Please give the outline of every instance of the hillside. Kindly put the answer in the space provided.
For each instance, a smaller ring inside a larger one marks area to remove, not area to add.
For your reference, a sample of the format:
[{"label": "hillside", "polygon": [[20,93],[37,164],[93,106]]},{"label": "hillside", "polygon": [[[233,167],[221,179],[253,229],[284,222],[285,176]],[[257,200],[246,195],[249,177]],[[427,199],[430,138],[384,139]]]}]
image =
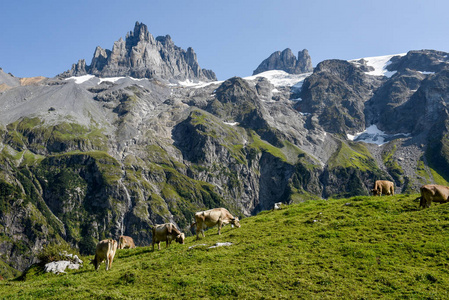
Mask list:
[{"label": "hillside", "polygon": [[274,203],[294,204],[312,199],[345,198],[353,196],[368,196],[374,181],[380,179],[394,181],[397,193],[417,193],[421,185],[428,183],[449,184],[449,110],[449,53],[435,50],[413,50],[406,53],[346,61],[335,59],[321,61],[313,70],[308,50],[299,51],[297,58],[290,49],[275,53],[262,63],[257,75],[216,81],[213,71],[200,68],[195,52],[175,45],[169,36],[152,37],[145,24],[137,23],[131,31],[114,43],[111,50],[97,47],[90,65],[82,59],[69,70],[53,78],[18,78],[0,69],[0,263],[21,272],[34,262],[33,258],[45,244],[65,241],[85,255],[92,254],[98,241],[106,237],[131,236],[140,247],[152,241],[150,228],[155,224],[172,222],[186,232],[195,212],[215,207],[226,207],[236,216],[247,217],[272,208]]},{"label": "hillside", "polygon": [[[193,236],[187,237],[185,245],[173,244],[167,249],[151,251],[151,247],[146,246],[131,250],[119,250],[111,271],[106,272],[103,264],[97,273],[90,264],[78,271],[70,271],[65,275],[40,274],[37,268],[33,268],[27,273],[25,281],[4,281],[0,283],[0,292],[3,297],[11,299],[40,298],[53,299],[94,298],[121,299],[141,299],[145,298],[212,299],[222,296],[229,298],[274,298],[333,299],[337,298],[354,299],[391,299],[395,298],[418,299],[447,299],[449,295],[449,245],[447,237],[449,232],[449,204],[433,205],[428,209],[419,210],[415,194],[377,197],[356,197],[345,199],[316,200],[288,206],[276,211],[264,211],[255,216],[242,219],[240,228],[225,227],[222,235],[218,237],[216,228],[206,231],[206,237],[198,242]],[[217,242],[232,242],[231,246],[208,249]]]}]

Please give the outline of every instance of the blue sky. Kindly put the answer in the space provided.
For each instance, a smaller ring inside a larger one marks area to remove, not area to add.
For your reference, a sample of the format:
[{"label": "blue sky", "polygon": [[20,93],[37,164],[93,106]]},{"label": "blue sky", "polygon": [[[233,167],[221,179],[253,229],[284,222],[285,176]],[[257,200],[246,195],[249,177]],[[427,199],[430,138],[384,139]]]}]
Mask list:
[{"label": "blue sky", "polygon": [[400,53],[420,49],[434,49],[449,52],[448,26],[449,1],[385,0],[368,1],[364,0],[311,0],[307,1],[279,0],[274,1],[258,0],[185,0],[181,1],[159,0],[71,0],[0,0],[0,67],[18,77],[44,76],[52,77],[70,68],[72,64],[83,58],[90,64],[96,45],[110,50],[114,42],[133,29],[136,21],[146,24],[153,37],[169,34],[176,45],[184,49],[192,47],[197,54],[201,68],[213,69],[220,81],[234,76],[248,77],[266,57],[275,51],[290,48],[295,53],[305,48],[309,50],[314,65],[326,59],[351,59]]}]

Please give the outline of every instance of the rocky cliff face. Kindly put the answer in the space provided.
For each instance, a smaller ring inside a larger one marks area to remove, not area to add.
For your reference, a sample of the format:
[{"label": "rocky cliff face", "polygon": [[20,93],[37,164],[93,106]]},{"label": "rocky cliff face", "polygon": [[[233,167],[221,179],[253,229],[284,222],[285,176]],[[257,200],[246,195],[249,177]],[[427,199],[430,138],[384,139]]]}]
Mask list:
[{"label": "rocky cliff face", "polygon": [[253,71],[253,75],[255,75],[266,71],[273,70],[282,70],[290,74],[299,74],[303,73],[312,72],[313,70],[311,58],[309,54],[307,49],[298,52],[298,58],[292,53],[291,49],[288,48],[281,52],[277,51],[272,54],[259,65],[256,70]]},{"label": "rocky cliff face", "polygon": [[[196,60],[193,51],[182,52],[166,37],[153,39],[143,25],[138,24],[124,41],[118,41],[112,51],[97,48],[92,64],[78,63],[70,75],[90,73],[103,76],[63,77],[30,81],[17,79],[0,72],[0,84],[9,85],[0,95],[0,258],[12,266],[23,271],[43,244],[63,240],[80,249],[81,253],[92,253],[98,240],[123,234],[132,236],[138,245],[148,245],[151,240],[151,227],[157,223],[174,222],[187,234],[195,211],[224,206],[237,216],[244,217],[272,207],[275,202],[293,203],[313,199],[367,195],[375,179],[392,179],[396,184],[396,192],[414,193],[424,183],[448,184],[449,172],[448,113],[446,107],[448,92],[447,54],[436,51],[412,51],[405,55],[387,57],[381,70],[368,59],[355,61],[329,60],[321,62],[311,74],[262,73],[246,79],[235,77],[222,82],[203,83],[188,87],[163,78],[178,75],[204,76],[204,69],[194,68]],[[126,72],[148,72],[150,57],[160,57],[163,62],[151,78],[138,78]],[[177,60],[173,53],[182,53],[191,73],[164,69]],[[129,75],[121,78],[103,78],[104,74]],[[358,134],[374,126],[377,130]]]},{"label": "rocky cliff face", "polygon": [[373,96],[373,93],[381,83],[381,80],[365,74],[362,69],[349,62],[340,60],[327,60],[318,64],[312,75],[305,79],[300,96],[302,100],[297,106],[297,109],[304,113],[310,113],[318,116],[319,123],[327,132],[340,133],[350,133],[355,131],[360,132],[365,128],[364,103]]},{"label": "rocky cliff face", "polygon": [[113,44],[112,50],[103,49],[99,47],[96,48],[90,65],[86,67],[86,63],[84,59],[78,61],[78,63],[73,65],[71,70],[67,71],[60,76],[64,77],[77,76],[88,74],[96,75],[102,77],[107,77],[128,76],[136,78],[158,78],[184,80],[188,79],[193,80],[202,80],[207,81],[216,79],[214,72],[210,70],[201,69],[197,61],[196,55],[193,49],[189,47],[186,51],[176,46],[169,35],[161,37],[154,38],[149,32],[146,25],[136,22],[134,29],[127,34],[125,41],[121,38]]}]

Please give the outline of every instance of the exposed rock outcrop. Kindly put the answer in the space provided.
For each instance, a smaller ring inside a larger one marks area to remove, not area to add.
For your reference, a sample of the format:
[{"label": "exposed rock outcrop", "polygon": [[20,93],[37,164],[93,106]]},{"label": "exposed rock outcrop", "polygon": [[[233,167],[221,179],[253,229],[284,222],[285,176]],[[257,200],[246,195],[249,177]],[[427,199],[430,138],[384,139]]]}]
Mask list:
[{"label": "exposed rock outcrop", "polygon": [[288,73],[293,74],[299,74],[303,73],[312,72],[313,70],[311,58],[309,54],[307,49],[298,52],[298,57],[295,57],[291,50],[292,49],[287,48],[281,52],[277,51],[272,54],[259,65],[256,70],[253,71],[253,75],[255,75],[266,71],[273,70],[282,70]]}]

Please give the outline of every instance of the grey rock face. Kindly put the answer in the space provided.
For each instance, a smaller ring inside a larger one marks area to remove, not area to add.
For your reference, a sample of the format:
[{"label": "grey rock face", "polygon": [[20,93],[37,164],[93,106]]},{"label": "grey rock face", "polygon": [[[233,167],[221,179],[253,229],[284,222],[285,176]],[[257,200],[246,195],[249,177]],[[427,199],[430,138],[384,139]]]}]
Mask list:
[{"label": "grey rock face", "polygon": [[444,70],[430,76],[422,81],[420,86],[412,95],[409,100],[402,105],[395,107],[392,113],[397,122],[382,122],[389,127],[398,131],[412,133],[416,135],[429,132],[429,136],[434,136],[437,132],[441,134],[441,130],[435,130],[435,125],[439,124],[440,128],[444,128],[444,123],[447,118],[447,106],[449,102],[449,70]]},{"label": "grey rock face", "polygon": [[113,44],[112,51],[98,47],[95,50],[90,66],[86,66],[85,61],[81,60],[72,66],[72,69],[61,74],[61,77],[79,76],[89,74],[105,77],[130,76],[136,78],[156,78],[186,80],[201,80],[205,81],[216,80],[215,72],[208,70],[201,69],[197,61],[196,55],[193,49],[189,47],[186,51],[176,46],[169,35],[161,37],[154,38],[149,32],[146,25],[136,22],[134,30],[128,33],[125,40],[121,38]]},{"label": "grey rock face", "polygon": [[[378,89],[371,99],[366,102],[364,112],[367,124],[378,124],[378,127],[388,131],[403,132],[410,132],[410,126],[415,122],[391,122],[398,119],[398,111],[403,111],[404,105],[414,95],[421,85],[422,81],[426,78],[426,75],[414,70],[407,69],[402,72],[398,73],[389,80]],[[409,111],[406,114],[416,119],[418,110],[416,108],[410,107]]]},{"label": "grey rock face", "polygon": [[373,90],[379,86],[380,82],[373,78],[367,76],[364,72],[347,61],[339,60],[327,60],[320,63],[315,69],[313,74],[304,81],[301,94],[302,101],[297,104],[297,109],[302,112],[316,114],[318,117],[320,125],[328,132],[341,133],[348,133],[352,131],[361,131],[365,128],[364,102],[370,99],[373,93]]},{"label": "grey rock face", "polygon": [[313,70],[311,59],[307,49],[298,52],[298,58],[295,57],[290,48],[288,48],[281,52],[277,51],[272,54],[259,65],[256,70],[253,71],[253,75],[255,75],[266,71],[273,70],[282,70],[288,73],[293,74],[299,74],[303,73],[312,72]]}]

